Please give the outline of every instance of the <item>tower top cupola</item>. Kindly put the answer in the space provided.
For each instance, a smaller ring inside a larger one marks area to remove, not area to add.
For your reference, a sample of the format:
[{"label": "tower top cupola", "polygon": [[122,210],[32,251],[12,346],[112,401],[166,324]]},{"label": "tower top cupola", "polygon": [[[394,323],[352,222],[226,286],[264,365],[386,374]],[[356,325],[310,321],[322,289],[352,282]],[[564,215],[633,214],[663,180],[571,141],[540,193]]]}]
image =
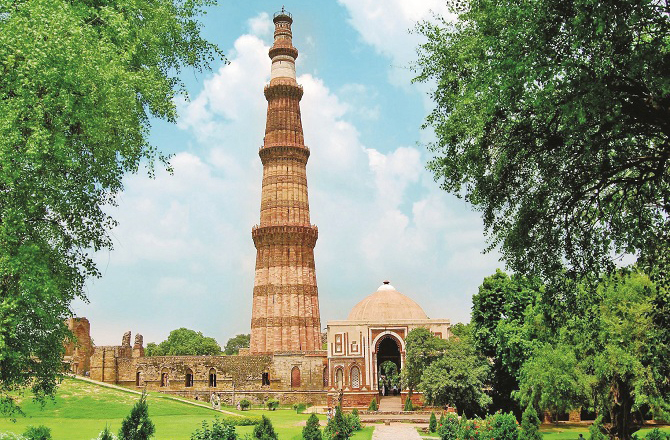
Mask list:
[{"label": "tower top cupola", "polygon": [[271,85],[275,79],[280,78],[292,79],[295,81],[296,76],[295,71],[295,61],[298,56],[298,50],[292,45],[292,33],[291,26],[293,22],[292,15],[282,7],[282,10],[274,14],[273,19],[275,26],[273,46],[269,49],[269,56],[272,60],[271,75]]}]

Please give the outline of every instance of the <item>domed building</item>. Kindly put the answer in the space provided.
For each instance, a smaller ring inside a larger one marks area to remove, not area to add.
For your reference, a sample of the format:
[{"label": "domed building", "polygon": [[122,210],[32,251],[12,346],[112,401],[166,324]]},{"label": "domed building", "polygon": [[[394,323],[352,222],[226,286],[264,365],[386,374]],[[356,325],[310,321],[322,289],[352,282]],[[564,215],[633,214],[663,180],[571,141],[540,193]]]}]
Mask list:
[{"label": "domed building", "polygon": [[[378,289],[355,305],[346,320],[327,322],[328,360],[327,375],[328,399],[329,405],[335,405],[340,396],[344,407],[367,406],[373,398],[377,400],[382,393],[387,394],[391,391],[379,383],[382,376],[381,365],[387,361],[393,362],[399,372],[405,364],[405,340],[409,331],[418,327],[428,328],[435,336],[446,339],[450,337],[450,321],[446,319],[430,319],[418,303],[396,290],[387,280]],[[421,398],[418,393],[413,396],[413,401]],[[405,391],[400,391],[404,403]]]}]

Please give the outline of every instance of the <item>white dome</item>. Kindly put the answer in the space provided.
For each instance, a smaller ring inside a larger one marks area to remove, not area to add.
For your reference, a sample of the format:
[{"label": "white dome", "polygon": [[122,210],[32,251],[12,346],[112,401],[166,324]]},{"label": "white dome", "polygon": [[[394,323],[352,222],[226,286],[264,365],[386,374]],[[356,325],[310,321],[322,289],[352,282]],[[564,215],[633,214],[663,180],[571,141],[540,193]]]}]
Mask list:
[{"label": "white dome", "polygon": [[423,320],[428,318],[424,311],[415,301],[399,292],[386,280],[376,291],[359,302],[351,311],[348,317],[349,321],[375,321],[398,320]]}]

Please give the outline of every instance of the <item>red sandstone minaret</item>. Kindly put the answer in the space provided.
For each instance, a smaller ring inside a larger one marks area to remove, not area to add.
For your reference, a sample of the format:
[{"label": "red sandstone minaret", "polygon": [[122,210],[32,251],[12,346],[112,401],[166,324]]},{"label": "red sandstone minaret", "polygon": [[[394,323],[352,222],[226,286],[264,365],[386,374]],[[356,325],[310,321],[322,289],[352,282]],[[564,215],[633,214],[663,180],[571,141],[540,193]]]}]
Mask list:
[{"label": "red sandstone minaret", "polygon": [[263,174],[260,224],[252,229],[252,236],[257,251],[252,313],[250,353],[265,353],[320,350],[321,346],[319,309],[313,250],[318,236],[317,227],[310,224],[306,171],[309,150],[304,144],[299,103],[304,91],[296,82],[295,63],[299,51],[292,45],[291,15],[283,9],[274,15],[274,43],[268,53],[272,61],[270,84],[264,90],[268,105],[264,143],[259,152],[263,167]]}]

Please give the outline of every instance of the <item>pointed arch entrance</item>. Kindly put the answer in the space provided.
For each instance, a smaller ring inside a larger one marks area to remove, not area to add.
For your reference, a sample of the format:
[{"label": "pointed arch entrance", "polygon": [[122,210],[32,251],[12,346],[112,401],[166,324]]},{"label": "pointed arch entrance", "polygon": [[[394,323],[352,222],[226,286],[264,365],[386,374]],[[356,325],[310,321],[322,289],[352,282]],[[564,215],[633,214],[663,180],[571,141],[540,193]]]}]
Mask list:
[{"label": "pointed arch entrance", "polygon": [[[376,362],[377,384],[379,391],[387,396],[393,384],[390,377],[389,372],[399,374],[403,364],[402,359],[402,344],[398,337],[391,333],[383,334],[375,343]],[[382,366],[387,363],[385,366],[388,371],[384,372]],[[392,363],[395,368],[389,367]]]}]

